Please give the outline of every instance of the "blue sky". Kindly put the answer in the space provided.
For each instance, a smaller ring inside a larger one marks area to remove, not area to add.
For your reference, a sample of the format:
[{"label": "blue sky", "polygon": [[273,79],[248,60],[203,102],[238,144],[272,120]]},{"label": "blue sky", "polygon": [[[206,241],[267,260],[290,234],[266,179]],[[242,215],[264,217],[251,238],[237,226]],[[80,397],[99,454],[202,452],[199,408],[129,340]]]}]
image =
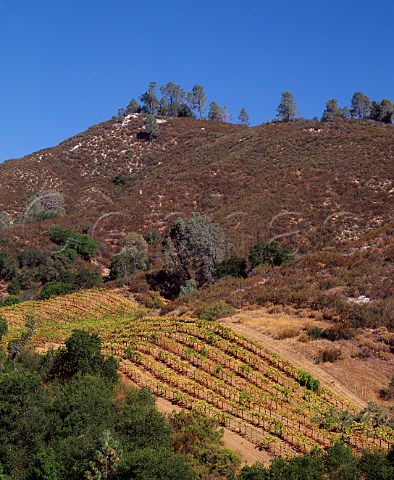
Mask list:
[{"label": "blue sky", "polygon": [[110,118],[133,97],[138,97],[152,80],[162,84],[172,80],[188,90],[196,83],[204,85],[209,99],[228,106],[235,120],[242,106],[247,109],[254,125],[275,117],[282,90],[293,91],[300,115],[309,118],[321,115],[326,99],[336,97],[341,105],[348,104],[354,91],[362,91],[373,99],[394,98],[394,32],[394,0],[251,0],[155,0],[145,1],[123,0],[1,0],[0,5],[0,53],[1,69],[0,92],[0,160],[19,157],[41,148],[52,146],[94,124]]}]

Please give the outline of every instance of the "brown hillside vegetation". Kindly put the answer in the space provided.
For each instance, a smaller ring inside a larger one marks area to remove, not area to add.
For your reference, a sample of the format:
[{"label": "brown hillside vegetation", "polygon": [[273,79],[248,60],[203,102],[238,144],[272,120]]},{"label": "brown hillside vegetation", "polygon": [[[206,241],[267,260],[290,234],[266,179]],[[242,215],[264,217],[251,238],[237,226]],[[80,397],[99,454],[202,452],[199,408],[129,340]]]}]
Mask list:
[{"label": "brown hillside vegetation", "polygon": [[[0,165],[2,184],[0,195],[0,210],[9,212],[13,217],[24,210],[31,196],[47,189],[56,190],[65,196],[66,215],[59,222],[79,229],[92,227],[102,214],[113,214],[102,220],[96,234],[119,230],[161,228],[177,215],[187,216],[193,211],[208,213],[224,227],[239,251],[245,252],[247,247],[258,239],[268,239],[288,232],[287,241],[303,253],[358,237],[368,229],[381,226],[393,219],[393,162],[394,130],[391,125],[356,120],[321,123],[301,120],[287,123],[272,123],[250,128],[219,122],[200,121],[183,118],[165,118],[160,125],[160,136],[151,143],[143,138],[143,115],[135,115],[122,122],[113,120],[97,125],[57,146]],[[2,233],[37,243],[42,241],[43,224],[30,225],[28,235],[18,227]],[[112,183],[117,174],[128,174],[129,180],[124,186]]]}]

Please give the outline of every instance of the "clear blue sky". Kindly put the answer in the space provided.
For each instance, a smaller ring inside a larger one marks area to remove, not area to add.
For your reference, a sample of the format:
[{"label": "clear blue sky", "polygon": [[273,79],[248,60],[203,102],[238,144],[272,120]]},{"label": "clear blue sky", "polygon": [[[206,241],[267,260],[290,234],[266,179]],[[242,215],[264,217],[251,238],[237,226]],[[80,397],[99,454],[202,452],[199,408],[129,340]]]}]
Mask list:
[{"label": "clear blue sky", "polygon": [[307,118],[321,115],[326,99],[336,97],[342,105],[349,104],[353,92],[361,90],[373,99],[394,98],[394,0],[388,0],[151,0],[1,0],[0,5],[0,52],[1,56],[0,99],[0,161],[21,156],[41,148],[52,146],[94,124],[110,118],[133,97],[138,97],[152,80],[160,85],[171,80],[189,90],[195,82],[204,85],[209,98],[229,107],[235,119],[243,105],[249,111],[253,124],[261,123],[275,116],[282,90],[293,91],[300,114]]}]

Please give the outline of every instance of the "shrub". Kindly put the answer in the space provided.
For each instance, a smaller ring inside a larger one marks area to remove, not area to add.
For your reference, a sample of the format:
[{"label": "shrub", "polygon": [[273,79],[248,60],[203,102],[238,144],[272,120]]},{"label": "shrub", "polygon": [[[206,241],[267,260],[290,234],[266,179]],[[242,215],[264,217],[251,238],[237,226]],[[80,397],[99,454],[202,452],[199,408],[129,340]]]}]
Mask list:
[{"label": "shrub", "polygon": [[99,246],[98,242],[86,234],[80,234],[70,229],[65,228],[58,225],[53,225],[47,232],[47,234],[51,240],[53,242],[58,245],[62,245],[75,250],[79,254],[83,257],[87,259],[91,258],[95,255],[97,251]]},{"label": "shrub", "polygon": [[7,292],[11,295],[17,295],[19,294],[21,290],[21,286],[18,281],[17,278],[14,278],[10,283],[7,288]]},{"label": "shrub", "polygon": [[312,339],[320,339],[324,337],[324,331],[321,327],[315,326],[312,327],[312,328],[307,331],[307,335]]},{"label": "shrub", "polygon": [[8,325],[6,319],[1,316],[0,317],[0,342],[4,336],[8,331]]},{"label": "shrub", "polygon": [[21,302],[20,298],[16,296],[8,296],[7,298],[0,302],[0,307],[12,306]]},{"label": "shrub", "polygon": [[122,173],[118,174],[117,174],[112,181],[115,185],[124,185],[128,183],[130,179],[131,178],[127,175]]},{"label": "shrub", "polygon": [[81,269],[75,276],[74,284],[75,288],[80,289],[87,289],[91,288],[95,286],[102,281],[102,279],[100,271],[93,269]]},{"label": "shrub", "polygon": [[185,284],[180,287],[179,296],[182,297],[187,295],[197,290],[197,284],[195,280],[193,279],[189,279],[187,280],[186,280]]},{"label": "shrub", "polygon": [[246,260],[239,256],[233,256],[215,265],[214,275],[217,279],[228,276],[237,277],[241,277],[246,278]]},{"label": "shrub", "polygon": [[32,268],[40,266],[45,264],[48,260],[46,253],[39,249],[33,250],[28,250],[20,252],[18,259],[19,260],[19,264],[21,268]]},{"label": "shrub", "polygon": [[331,341],[334,341],[342,339],[348,340],[354,337],[355,333],[354,329],[350,327],[347,323],[341,322],[323,331],[323,337]]},{"label": "shrub", "polygon": [[121,252],[112,257],[111,262],[110,279],[115,279],[124,277],[135,274],[138,270],[146,270],[149,266],[149,260],[147,256],[148,250],[148,245],[144,238],[139,234],[135,232],[127,233],[125,240],[125,245],[122,249]]},{"label": "shrub", "polygon": [[298,382],[301,386],[305,386],[308,389],[314,392],[318,393],[320,390],[320,384],[319,380],[315,379],[311,374],[302,370],[298,370]]},{"label": "shrub", "polygon": [[8,281],[13,279],[16,275],[18,270],[18,265],[15,259],[6,253],[4,252],[0,252],[0,275],[3,279]]},{"label": "shrub", "polygon": [[161,237],[161,235],[159,231],[155,230],[150,230],[144,237],[146,242],[150,245],[156,244],[160,241]]},{"label": "shrub", "polygon": [[209,321],[214,320],[235,314],[236,313],[236,309],[230,305],[223,301],[218,302],[214,303],[198,308],[195,313],[200,320],[207,320]]},{"label": "shrub", "polygon": [[48,299],[54,296],[60,295],[64,295],[69,293],[72,291],[72,287],[73,286],[68,283],[56,281],[52,282],[50,282],[43,286],[40,296],[41,299]]},{"label": "shrub", "polygon": [[259,265],[263,264],[271,266],[278,266],[282,264],[282,263],[286,263],[292,260],[294,255],[289,249],[282,247],[276,242],[271,242],[267,244],[261,241],[255,245],[251,247],[249,256],[249,260],[253,268]]},{"label": "shrub", "polygon": [[328,348],[321,350],[319,356],[315,358],[315,362],[318,363],[330,362],[332,363],[342,358],[342,354],[340,350],[335,348]]},{"label": "shrub", "polygon": [[136,300],[140,303],[147,308],[152,309],[159,309],[163,308],[165,304],[164,303],[161,299],[159,294],[160,293],[151,291],[145,294],[139,294],[136,296]]},{"label": "shrub", "polygon": [[393,375],[389,384],[387,388],[384,388],[380,390],[380,397],[385,400],[389,400],[394,399],[394,375]]}]

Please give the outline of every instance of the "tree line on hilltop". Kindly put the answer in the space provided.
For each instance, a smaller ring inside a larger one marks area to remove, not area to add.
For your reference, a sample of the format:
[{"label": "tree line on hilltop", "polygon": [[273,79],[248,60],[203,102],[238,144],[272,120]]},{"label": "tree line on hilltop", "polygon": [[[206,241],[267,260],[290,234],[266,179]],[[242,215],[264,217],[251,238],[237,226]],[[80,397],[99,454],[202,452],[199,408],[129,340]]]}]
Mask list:
[{"label": "tree line on hilltop", "polygon": [[[123,120],[128,114],[143,113],[154,116],[187,117],[232,123],[233,118],[227,106],[221,106],[215,101],[211,101],[208,105],[208,98],[202,85],[195,84],[189,93],[180,86],[170,81],[158,89],[157,82],[150,82],[146,91],[139,96],[139,101],[135,98],[131,99],[126,108],[119,108],[117,118]],[[333,98],[327,101],[320,121],[333,121],[339,119],[369,119],[385,123],[392,123],[394,112],[394,103],[385,97],[380,101],[372,101],[368,96],[361,92],[355,92],[351,99],[350,109],[347,105],[340,107],[337,99]],[[298,112],[293,93],[285,90],[281,95],[281,99],[277,109],[276,121],[288,122],[296,118]],[[250,117],[244,106],[237,116],[238,123],[246,126],[250,126]]]}]

